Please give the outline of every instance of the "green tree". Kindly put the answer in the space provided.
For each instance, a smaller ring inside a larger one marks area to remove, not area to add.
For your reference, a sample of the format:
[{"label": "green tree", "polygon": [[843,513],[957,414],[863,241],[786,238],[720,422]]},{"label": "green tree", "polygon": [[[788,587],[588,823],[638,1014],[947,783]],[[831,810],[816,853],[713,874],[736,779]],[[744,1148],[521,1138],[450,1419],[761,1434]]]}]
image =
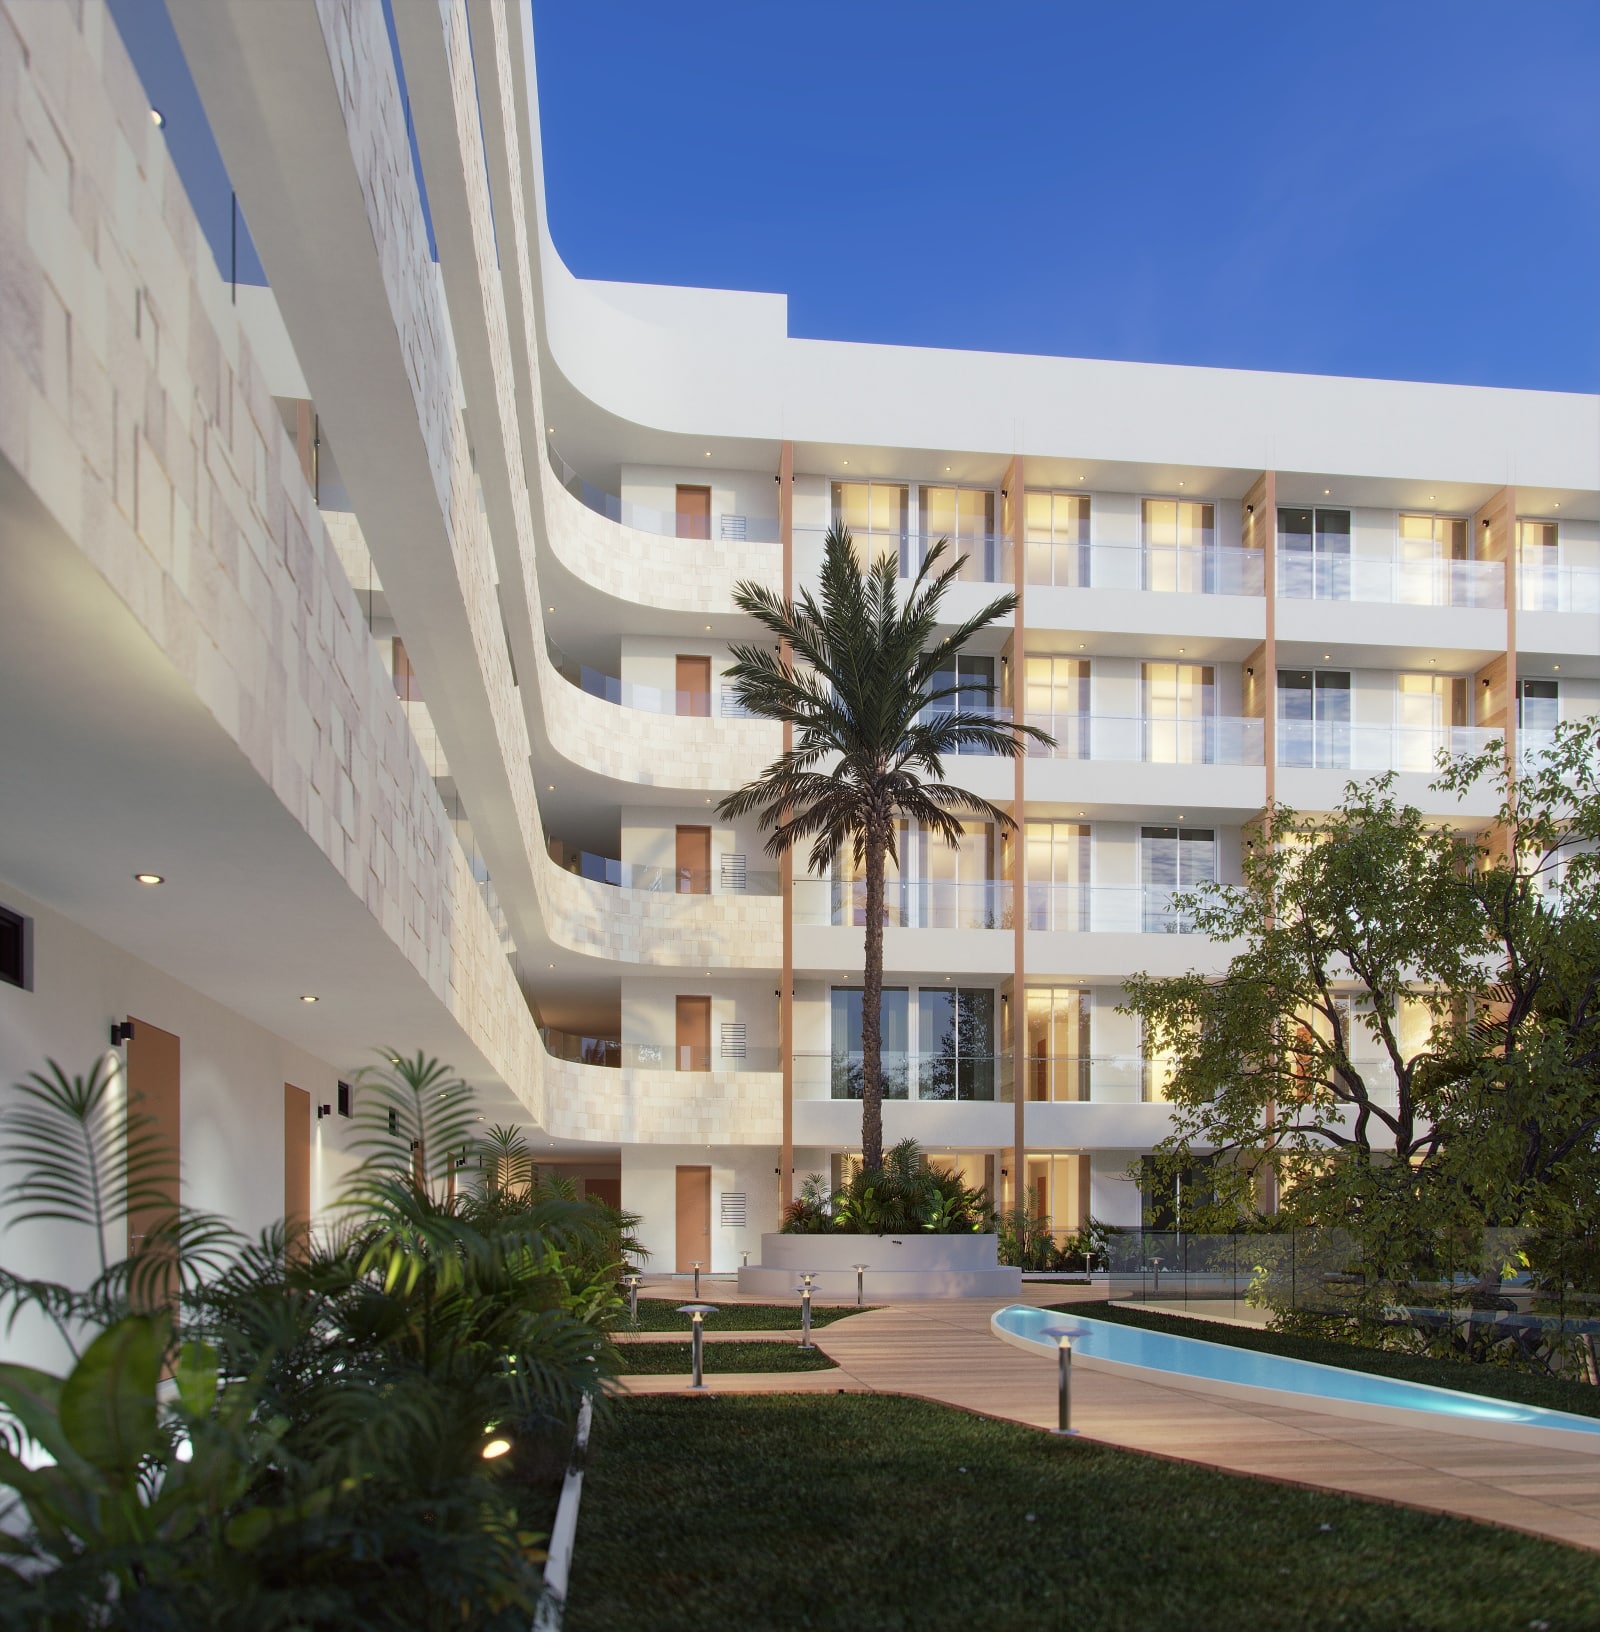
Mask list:
[{"label": "green tree", "polygon": [[847,847],[865,879],[865,946],[862,1034],[862,1163],[873,1171],[883,1166],[881,1020],[886,863],[897,860],[896,824],[907,819],[954,846],[961,838],[963,819],[985,819],[1009,827],[1013,820],[990,801],[944,781],[943,757],[963,750],[1016,758],[1029,738],[1051,745],[1045,732],[962,704],[972,683],[949,682],[950,664],[975,635],[1014,612],[1018,597],[1004,593],[941,639],[938,633],[940,603],[961,565],[942,538],[931,549],[900,602],[895,559],[883,554],[860,570],[849,530],[835,525],[826,535],[818,598],[806,589],[794,601],[748,581],[736,586],[734,602],[781,643],[777,651],[749,644],[734,645],[731,679],[745,711],[793,727],[793,745],[755,779],[720,803],[718,814],[729,819],[756,813],[774,857],[810,838],[809,870],[823,876]]},{"label": "green tree", "polygon": [[1229,1225],[1257,1210],[1262,1177],[1276,1179],[1284,1222],[1348,1230],[1370,1284],[1456,1271],[1498,1274],[1485,1262],[1484,1231],[1496,1226],[1534,1227],[1563,1240],[1595,1230],[1600,1124],[1600,724],[1563,725],[1549,749],[1509,776],[1501,743],[1445,769],[1436,787],[1454,795],[1498,781],[1502,803],[1494,829],[1474,839],[1395,799],[1392,775],[1348,787],[1341,806],[1325,817],[1301,817],[1281,806],[1245,850],[1242,884],[1206,886],[1187,897],[1198,930],[1231,949],[1224,972],[1130,980],[1126,1008],[1142,1017],[1148,1051],[1171,1054],[1174,1131],[1158,1152],[1158,1164],[1174,1173],[1213,1153],[1217,1200],[1196,1225]]}]

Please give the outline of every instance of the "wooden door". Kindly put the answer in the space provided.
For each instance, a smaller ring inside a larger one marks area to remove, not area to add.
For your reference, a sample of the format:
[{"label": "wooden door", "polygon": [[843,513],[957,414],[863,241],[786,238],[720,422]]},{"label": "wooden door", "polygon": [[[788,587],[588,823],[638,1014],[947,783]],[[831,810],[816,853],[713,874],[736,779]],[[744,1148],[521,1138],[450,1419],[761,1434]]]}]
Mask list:
[{"label": "wooden door", "polygon": [[286,1083],[284,1087],[284,1218],[287,1235],[297,1253],[303,1253],[309,1234],[311,1211],[311,1097],[308,1092]]},{"label": "wooden door", "polygon": [[584,1180],[583,1185],[584,1196],[613,1209],[621,1211],[621,1184],[620,1177],[591,1177]]},{"label": "wooden door", "polygon": [[708,894],[711,889],[711,829],[706,826],[679,826],[676,830],[677,893]]},{"label": "wooden door", "polygon": [[676,659],[676,713],[680,715],[710,716],[711,662],[709,656],[693,656],[679,655]]},{"label": "wooden door", "polygon": [[707,1166],[677,1166],[676,1174],[676,1271],[691,1272],[697,1260],[706,1271],[711,1267],[710,1223],[711,1219],[711,1168]]},{"label": "wooden door", "polygon": [[130,1017],[133,1033],[126,1046],[127,1092],[131,1110],[149,1119],[149,1130],[159,1144],[159,1156],[137,1176],[143,1187],[154,1183],[156,1194],[148,1199],[148,1204],[130,1212],[127,1222],[127,1241],[130,1254],[143,1245],[146,1236],[166,1222],[178,1205],[181,1141],[180,1038],[136,1017]]},{"label": "wooden door", "polygon": [[679,538],[710,539],[711,491],[709,486],[680,485],[676,489],[676,531]]},{"label": "wooden door", "polygon": [[710,1071],[711,1000],[709,996],[690,996],[678,995],[676,1002],[677,1071]]}]

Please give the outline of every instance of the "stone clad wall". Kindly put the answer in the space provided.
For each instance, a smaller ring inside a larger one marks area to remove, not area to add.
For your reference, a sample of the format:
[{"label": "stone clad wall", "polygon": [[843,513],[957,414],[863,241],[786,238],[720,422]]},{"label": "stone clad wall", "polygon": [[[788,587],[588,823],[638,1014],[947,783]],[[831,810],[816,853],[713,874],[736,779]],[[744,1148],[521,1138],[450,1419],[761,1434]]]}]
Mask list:
[{"label": "stone clad wall", "polygon": [[543,1052],[530,1014],[301,471],[120,39],[103,5],[0,0],[0,449],[283,803],[500,1074],[538,1116]]}]

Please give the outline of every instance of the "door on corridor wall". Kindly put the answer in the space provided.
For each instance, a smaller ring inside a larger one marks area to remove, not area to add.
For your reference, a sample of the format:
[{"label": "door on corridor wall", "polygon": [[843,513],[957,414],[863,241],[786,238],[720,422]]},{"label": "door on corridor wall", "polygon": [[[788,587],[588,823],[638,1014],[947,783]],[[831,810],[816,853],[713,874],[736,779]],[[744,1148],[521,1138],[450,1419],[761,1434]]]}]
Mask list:
[{"label": "door on corridor wall", "polygon": [[706,826],[677,826],[676,831],[676,867],[677,873],[676,892],[682,894],[708,894],[711,889],[711,829]]},{"label": "door on corridor wall", "polygon": [[711,1168],[707,1166],[677,1166],[676,1171],[676,1271],[691,1272],[697,1260],[706,1271],[711,1267],[710,1223],[711,1219]]},{"label": "door on corridor wall", "polygon": [[677,655],[675,667],[675,712],[681,716],[709,716],[711,712],[711,661],[708,656],[690,655]]},{"label": "door on corridor wall", "polygon": [[676,488],[676,534],[679,538],[708,540],[710,536],[711,510],[711,490],[709,486],[695,486],[679,484]]},{"label": "door on corridor wall", "polygon": [[311,1183],[312,1111],[311,1095],[306,1091],[287,1083],[284,1087],[284,1219],[290,1242],[302,1252],[309,1238],[312,1207]]},{"label": "door on corridor wall", "polygon": [[126,1046],[126,1083],[130,1109],[149,1119],[148,1129],[160,1149],[147,1172],[141,1175],[141,1192],[147,1204],[130,1209],[127,1220],[128,1253],[141,1248],[147,1235],[162,1226],[179,1203],[180,1140],[180,1038],[141,1019],[130,1017],[133,1033]]},{"label": "door on corridor wall", "polygon": [[704,1072],[711,1070],[711,1000],[709,996],[693,996],[679,995],[676,1000],[676,1067],[677,1071]]}]

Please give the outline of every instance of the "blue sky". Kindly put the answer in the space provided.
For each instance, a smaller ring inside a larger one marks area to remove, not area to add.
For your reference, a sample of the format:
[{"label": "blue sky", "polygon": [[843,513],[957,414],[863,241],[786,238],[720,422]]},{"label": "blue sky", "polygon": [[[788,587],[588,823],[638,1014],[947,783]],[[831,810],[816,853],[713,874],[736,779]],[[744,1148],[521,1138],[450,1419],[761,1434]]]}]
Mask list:
[{"label": "blue sky", "polygon": [[1593,0],[1181,3],[903,0],[805,1],[533,0],[552,236],[579,276],[785,291],[794,335],[1591,391],[1600,389],[1600,5]]}]

